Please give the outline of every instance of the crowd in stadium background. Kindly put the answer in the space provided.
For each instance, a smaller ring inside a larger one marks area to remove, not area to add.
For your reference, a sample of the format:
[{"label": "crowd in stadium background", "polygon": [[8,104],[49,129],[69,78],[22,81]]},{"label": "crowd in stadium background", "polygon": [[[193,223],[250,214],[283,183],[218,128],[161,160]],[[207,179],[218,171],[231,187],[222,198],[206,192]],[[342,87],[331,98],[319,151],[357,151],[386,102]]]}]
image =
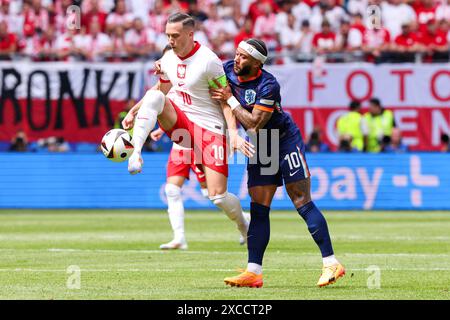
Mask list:
[{"label": "crowd in stadium background", "polygon": [[[163,29],[168,16],[175,12],[186,12],[195,17],[197,22],[194,39],[211,48],[224,60],[232,58],[238,43],[243,39],[254,37],[264,40],[270,51],[268,64],[287,64],[297,62],[311,62],[317,66],[324,62],[339,63],[357,61],[380,63],[416,62],[427,63],[435,62],[448,63],[450,38],[450,0],[288,0],[284,1],[268,0],[197,0],[180,1],[156,0],[0,0],[0,59],[11,63],[49,61],[119,62],[138,61],[148,62],[159,58],[168,41]],[[332,147],[323,140],[323,129],[316,128],[304,136],[310,152],[340,151],[345,152],[405,152],[409,150],[402,142],[401,131],[394,127],[388,135],[368,132],[368,136],[378,136],[378,147],[374,150],[364,150],[353,145],[348,133],[339,133],[339,143]],[[47,150],[53,152],[74,151],[70,144],[58,136],[46,136],[30,143],[25,130],[20,129],[8,136],[8,147],[4,146],[0,150],[25,151]],[[443,132],[439,149],[444,152],[449,152],[449,136]],[[148,141],[147,151],[157,151],[159,146]],[[125,111],[134,101],[123,101]],[[80,8],[79,25],[76,15],[77,11],[72,8]],[[360,113],[362,120],[369,113],[365,111]],[[383,107],[383,96],[369,98],[380,98]]]},{"label": "crowd in stadium background", "polygon": [[[194,16],[198,23],[194,39],[211,48],[223,59],[232,58],[236,46],[243,38],[256,37],[265,41],[270,51],[270,64],[282,64],[311,61],[318,56],[322,56],[329,62],[366,61],[378,63],[387,62],[449,62],[450,24],[450,0],[288,0],[284,1],[268,0],[222,0],[190,0],[184,1],[166,0],[0,0],[0,60],[30,59],[34,61],[76,60],[95,61],[127,61],[157,58],[167,42],[164,32],[165,21],[171,13],[182,11]],[[66,10],[72,5],[79,6],[81,14],[79,27],[68,27],[77,23],[76,10]]]}]

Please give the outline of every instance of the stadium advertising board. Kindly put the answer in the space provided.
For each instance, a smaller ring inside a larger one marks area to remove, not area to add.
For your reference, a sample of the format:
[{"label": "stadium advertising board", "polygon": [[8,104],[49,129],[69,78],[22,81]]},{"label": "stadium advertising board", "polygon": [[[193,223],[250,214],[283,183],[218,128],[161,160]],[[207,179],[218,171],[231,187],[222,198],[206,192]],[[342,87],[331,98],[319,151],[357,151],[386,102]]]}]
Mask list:
[{"label": "stadium advertising board", "polygon": [[[158,208],[163,209],[167,208],[164,192],[166,166],[168,154],[162,153],[144,153],[145,168],[142,174],[134,176],[128,175],[126,163],[115,163],[106,160],[102,154],[16,154],[0,153],[0,165],[3,169],[2,182],[5,187],[0,192],[0,208]],[[372,209],[393,210],[397,209],[416,210],[450,209],[450,199],[447,194],[450,187],[450,170],[446,169],[450,160],[450,154],[427,153],[419,154],[311,154],[307,156],[312,178],[312,195],[319,207],[327,210],[342,209],[368,210]],[[250,201],[248,193],[245,165],[236,161],[230,167],[229,190],[240,198],[244,207],[249,207]],[[203,197],[195,175],[183,187],[184,206],[189,209],[214,208],[210,201]],[[273,209],[293,209],[292,204],[283,188],[279,188],[275,196],[273,205]]]}]

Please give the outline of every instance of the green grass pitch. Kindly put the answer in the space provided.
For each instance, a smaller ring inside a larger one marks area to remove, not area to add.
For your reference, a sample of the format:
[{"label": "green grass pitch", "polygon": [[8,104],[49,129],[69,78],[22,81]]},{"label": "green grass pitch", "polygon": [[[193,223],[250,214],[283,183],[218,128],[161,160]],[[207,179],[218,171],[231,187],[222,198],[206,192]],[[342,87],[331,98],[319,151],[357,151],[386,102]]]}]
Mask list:
[{"label": "green grass pitch", "polygon": [[[271,238],[264,262],[264,287],[260,289],[226,287],[223,282],[224,277],[237,274],[236,269],[246,265],[246,249],[238,244],[238,232],[225,215],[217,211],[187,211],[185,224],[189,251],[163,252],[157,249],[160,244],[171,239],[171,232],[167,215],[164,211],[124,210],[117,211],[95,210],[52,211],[38,210],[1,210],[0,218],[0,299],[240,299],[450,299],[450,212],[325,212],[332,238],[336,255],[346,267],[348,273],[335,284],[324,288],[315,287],[321,271],[321,257],[303,222],[295,211],[271,212]],[[76,266],[81,272],[71,272],[70,266]],[[81,287],[77,289],[70,286],[78,283]]]}]

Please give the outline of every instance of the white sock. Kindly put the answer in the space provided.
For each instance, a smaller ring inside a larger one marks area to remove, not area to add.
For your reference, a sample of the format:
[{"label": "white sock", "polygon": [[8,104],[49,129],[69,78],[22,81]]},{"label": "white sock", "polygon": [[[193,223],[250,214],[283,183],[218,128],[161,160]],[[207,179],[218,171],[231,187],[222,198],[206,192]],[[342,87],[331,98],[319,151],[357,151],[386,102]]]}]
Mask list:
[{"label": "white sock", "polygon": [[324,257],[323,258],[323,265],[326,267],[336,264],[338,264],[339,263],[337,259],[336,259],[334,255],[330,255],[332,256]]},{"label": "white sock", "polygon": [[209,196],[209,194],[207,188],[201,188],[201,192],[203,196],[203,197],[208,198]]},{"label": "white sock", "polygon": [[242,208],[239,200],[234,194],[227,192],[223,194],[210,197],[210,199],[217,207],[221,209],[226,213],[230,220],[235,221],[240,232],[246,239],[247,234],[249,223],[245,218],[242,213]]},{"label": "white sock", "polygon": [[262,274],[262,266],[258,264],[254,263],[248,263],[247,270],[249,272],[251,272],[257,274],[257,275]]},{"label": "white sock", "polygon": [[184,207],[181,194],[181,188],[173,184],[168,183],[165,187],[165,193],[167,198],[169,219],[171,224],[174,235],[174,240],[177,242],[185,242],[184,227]]},{"label": "white sock", "polygon": [[160,91],[156,90],[148,90],[146,94],[143,99],[142,104],[137,114],[134,126],[133,133],[133,140],[134,148],[137,153],[140,153],[145,142],[150,132],[156,125],[157,117],[162,111],[164,107],[165,102],[165,98],[164,94]]}]

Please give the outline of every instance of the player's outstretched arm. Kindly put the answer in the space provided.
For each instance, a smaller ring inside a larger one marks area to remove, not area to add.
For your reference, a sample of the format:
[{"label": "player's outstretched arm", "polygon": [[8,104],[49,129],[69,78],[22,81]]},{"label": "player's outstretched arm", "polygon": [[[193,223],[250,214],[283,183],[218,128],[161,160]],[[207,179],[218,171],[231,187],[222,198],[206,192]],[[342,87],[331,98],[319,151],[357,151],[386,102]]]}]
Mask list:
[{"label": "player's outstretched arm", "polygon": [[246,156],[252,158],[255,152],[255,147],[248,141],[241,137],[238,133],[236,122],[236,118],[233,114],[231,108],[225,103],[221,103],[223,113],[227,123],[228,132],[230,139],[231,150],[232,154],[235,150],[238,150]]}]

